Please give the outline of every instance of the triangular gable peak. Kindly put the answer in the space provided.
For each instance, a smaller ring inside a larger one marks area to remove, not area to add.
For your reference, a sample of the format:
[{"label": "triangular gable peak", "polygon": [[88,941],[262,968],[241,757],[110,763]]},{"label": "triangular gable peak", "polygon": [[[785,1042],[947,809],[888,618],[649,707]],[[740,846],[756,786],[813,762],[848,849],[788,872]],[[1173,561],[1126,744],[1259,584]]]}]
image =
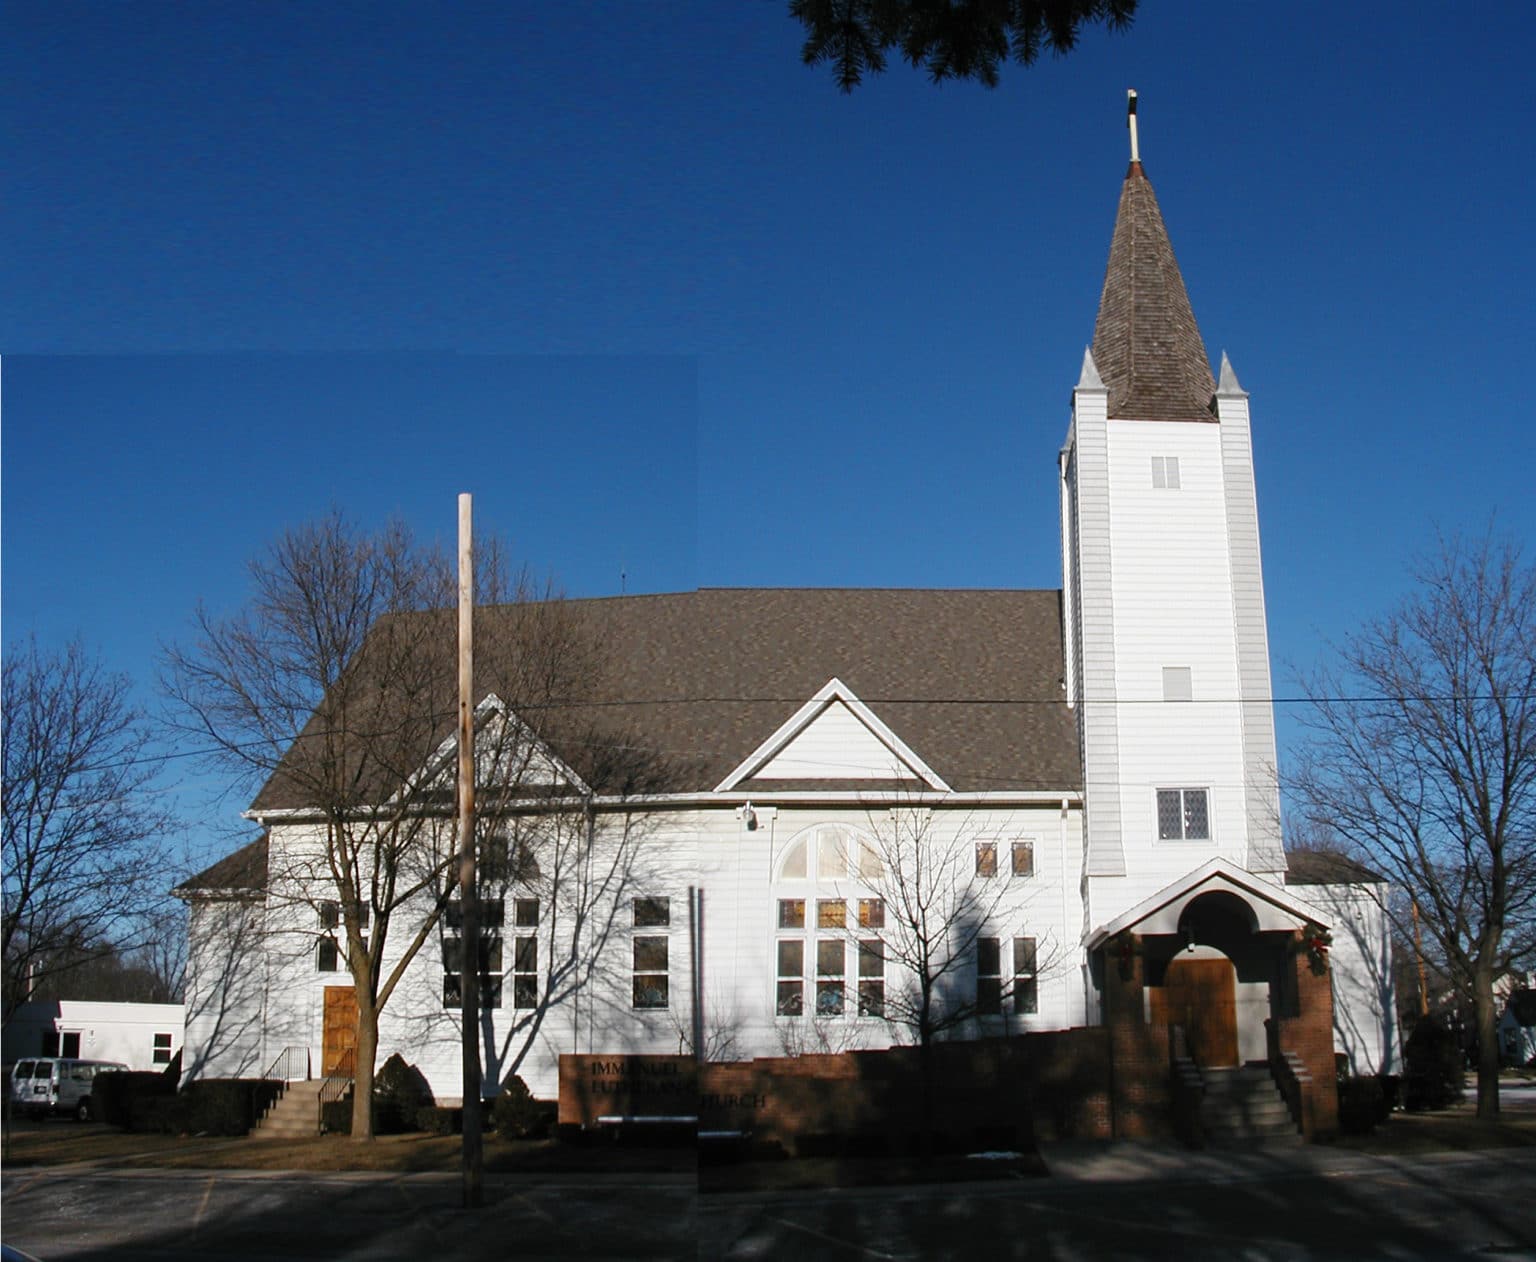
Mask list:
[{"label": "triangular gable peak", "polygon": [[1277,886],[1219,856],[1093,931],[1085,943],[1091,951],[1126,930],[1139,935],[1177,934],[1184,910],[1199,897],[1215,892],[1231,893],[1242,899],[1254,913],[1256,931],[1291,931],[1312,923],[1327,929],[1332,919],[1285,887]]},{"label": "triangular gable peak", "polygon": [[941,792],[951,791],[947,783],[839,679],[833,678],[717,786],[715,792],[725,792],[751,784],[771,788],[774,782],[837,781],[917,782],[925,788]]},{"label": "triangular gable peak", "polygon": [[[590,792],[584,780],[502,702],[493,692],[477,703],[474,719],[476,749],[475,774],[477,785],[504,785],[512,783],[532,789],[564,788],[577,797]],[[445,787],[452,785],[457,774],[457,734],[443,740],[414,783]]]}]

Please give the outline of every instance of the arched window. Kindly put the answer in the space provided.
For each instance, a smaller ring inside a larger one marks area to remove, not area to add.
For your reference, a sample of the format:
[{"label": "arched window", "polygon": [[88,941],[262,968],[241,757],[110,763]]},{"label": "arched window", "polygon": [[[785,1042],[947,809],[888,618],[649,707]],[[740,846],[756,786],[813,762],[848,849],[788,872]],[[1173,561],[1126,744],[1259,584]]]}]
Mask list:
[{"label": "arched window", "polygon": [[885,993],[884,903],[877,885],[885,870],[876,844],[849,827],[825,823],[806,830],[792,840],[779,860],[775,886],[775,1016],[782,1018],[883,1017]]}]

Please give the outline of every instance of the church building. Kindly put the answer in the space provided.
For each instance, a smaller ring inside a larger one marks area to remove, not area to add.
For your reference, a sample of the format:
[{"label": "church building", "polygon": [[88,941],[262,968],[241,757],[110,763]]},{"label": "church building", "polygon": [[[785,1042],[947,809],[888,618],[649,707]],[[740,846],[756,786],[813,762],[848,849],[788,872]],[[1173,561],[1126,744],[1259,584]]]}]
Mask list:
[{"label": "church building", "polygon": [[[486,673],[476,714],[482,741],[503,745],[480,759],[485,905],[480,949],[482,1053],[488,1085],[517,1072],[540,1098],[555,1095],[561,1054],[691,1053],[714,1062],[1106,1026],[1118,1056],[1178,1057],[1196,1075],[1260,1067],[1288,1101],[1333,1078],[1336,1053],[1357,1072],[1393,1071],[1398,1054],[1381,880],[1361,869],[1289,864],[1283,846],[1249,398],[1224,354],[1214,375],[1156,199],[1137,152],[1133,132],[1092,344],[1082,357],[1062,442],[1040,425],[1039,485],[1053,472],[1060,499],[1062,578],[1060,590],[718,589],[561,602],[560,616],[601,650],[581,695],[522,713]],[[261,838],[179,887],[192,912],[185,1062],[192,1076],[252,1076],[300,1053],[316,1075],[338,1072],[354,1049],[357,1000],[346,965],[381,909],[346,905],[322,859],[336,824],[286,762],[249,808]],[[452,695],[413,783],[436,784],[422,870],[444,874],[393,915],[379,976],[431,925],[379,1016],[378,1062],[399,1051],[445,1100],[459,1096],[461,924],[447,879],[452,839]],[[477,610],[477,662],[522,635],[526,608]],[[445,663],[454,655],[452,619],[420,613],[434,628]],[[518,791],[498,794],[495,779],[517,765]],[[397,799],[400,785],[377,783],[378,807]]]}]

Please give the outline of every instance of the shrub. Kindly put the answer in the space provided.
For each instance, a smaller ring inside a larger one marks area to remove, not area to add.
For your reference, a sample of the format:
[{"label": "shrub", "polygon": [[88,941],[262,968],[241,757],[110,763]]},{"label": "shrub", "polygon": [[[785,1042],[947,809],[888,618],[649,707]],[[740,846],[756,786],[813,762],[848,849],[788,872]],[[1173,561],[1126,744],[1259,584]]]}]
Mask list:
[{"label": "shrub", "polygon": [[1464,1057],[1456,1033],[1434,1017],[1423,1017],[1417,1023],[1404,1048],[1406,1075],[1405,1107],[1413,1111],[1441,1109],[1461,1099],[1464,1091]]},{"label": "shrub", "polygon": [[96,1075],[92,1083],[91,1096],[94,1115],[106,1123],[125,1129],[131,1129],[133,1101],[150,1097],[175,1097],[176,1084],[159,1071],[114,1071]]},{"label": "shrub", "polygon": [[350,1094],[342,1099],[323,1102],[321,1106],[321,1128],[323,1133],[350,1133],[352,1122],[352,1099]]},{"label": "shrub", "polygon": [[461,1134],[463,1127],[463,1113],[461,1108],[451,1108],[432,1105],[421,1106],[417,1111],[415,1120],[417,1129],[435,1135]]},{"label": "shrub", "polygon": [[399,1053],[388,1058],[375,1077],[374,1090],[374,1121],[376,1134],[400,1133],[417,1128],[417,1113],[422,1106],[434,1103],[432,1093],[424,1077],[416,1067],[407,1063]]},{"label": "shrub", "polygon": [[551,1102],[542,1102],[535,1099],[520,1076],[513,1074],[506,1079],[492,1104],[491,1115],[495,1130],[505,1138],[522,1139],[534,1139],[546,1137],[552,1129],[556,1118],[555,1105]]},{"label": "shrub", "polygon": [[1375,1076],[1353,1076],[1341,1079],[1338,1085],[1340,1128],[1347,1134],[1368,1134],[1389,1115],[1390,1107],[1382,1082]]},{"label": "shrub", "polygon": [[281,1083],[258,1079],[200,1079],[192,1082],[178,1095],[146,1093],[131,1096],[129,1100],[127,1128],[135,1132],[227,1136],[240,1136],[249,1133],[264,1111],[277,1097]]}]

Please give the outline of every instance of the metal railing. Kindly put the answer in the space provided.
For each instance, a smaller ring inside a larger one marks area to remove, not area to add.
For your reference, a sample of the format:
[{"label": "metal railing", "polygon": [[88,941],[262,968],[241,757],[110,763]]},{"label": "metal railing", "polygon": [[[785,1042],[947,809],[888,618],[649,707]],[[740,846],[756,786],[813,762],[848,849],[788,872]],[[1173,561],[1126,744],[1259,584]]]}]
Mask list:
[{"label": "metal railing", "polygon": [[351,1088],[355,1074],[356,1062],[356,1049],[347,1049],[338,1059],[336,1063],[326,1075],[319,1094],[319,1100],[321,1104],[342,1099]]},{"label": "metal railing", "polygon": [[284,1048],[263,1076],[265,1079],[285,1082],[310,1079],[310,1055],[308,1046],[289,1046]]}]

